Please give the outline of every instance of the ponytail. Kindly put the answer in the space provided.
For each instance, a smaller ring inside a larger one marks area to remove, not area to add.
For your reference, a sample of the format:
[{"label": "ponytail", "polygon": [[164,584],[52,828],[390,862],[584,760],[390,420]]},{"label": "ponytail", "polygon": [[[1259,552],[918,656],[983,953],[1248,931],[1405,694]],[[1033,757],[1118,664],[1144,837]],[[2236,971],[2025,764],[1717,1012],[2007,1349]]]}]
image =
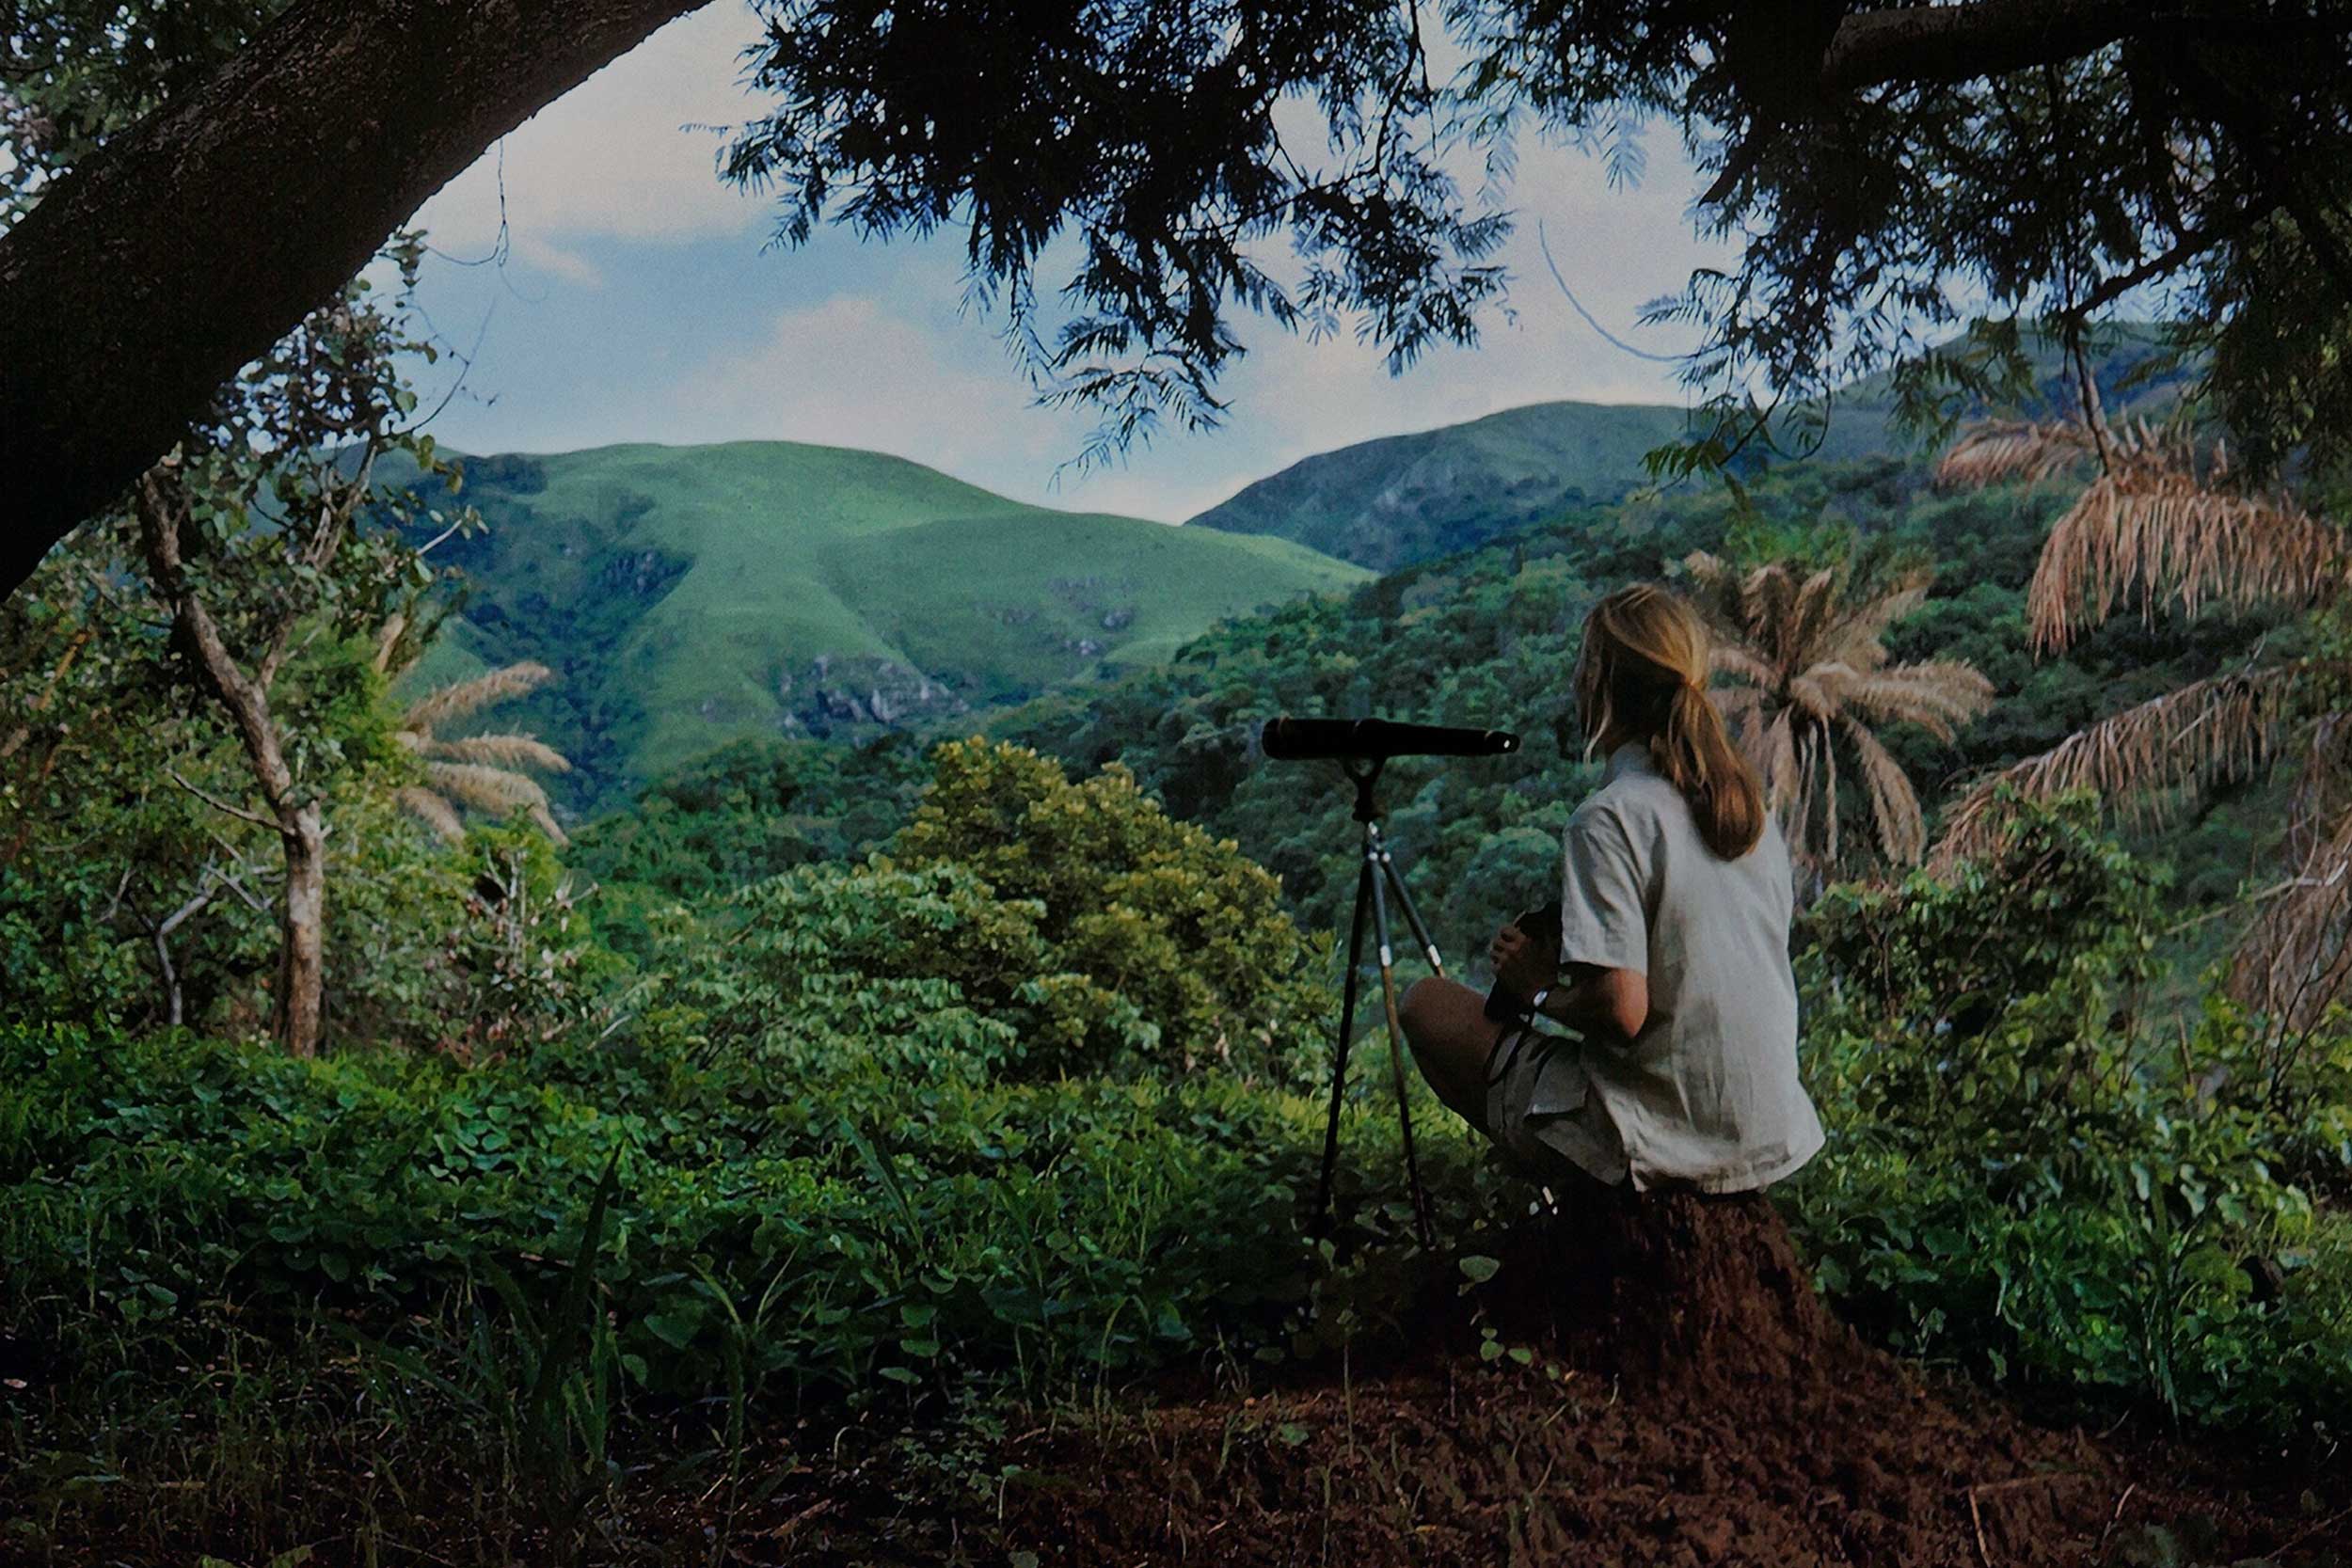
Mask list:
[{"label": "ponytail", "polygon": [[1765,801],[1757,771],[1735,746],[1724,721],[1705,690],[1710,661],[1706,630],[1691,609],[1672,594],[1652,584],[1638,584],[1610,594],[1586,620],[1575,682],[1578,703],[1588,737],[1613,746],[1629,741],[1645,742],[1658,769],[1686,800],[1703,841],[1722,859],[1739,859],[1756,846],[1765,827]]},{"label": "ponytail", "polygon": [[1674,695],[1664,729],[1650,740],[1650,750],[1661,775],[1675,785],[1689,804],[1701,837],[1717,856],[1728,860],[1743,856],[1759,842],[1764,827],[1763,793],[1754,768],[1734,746],[1720,713],[1699,685],[1684,681]]}]

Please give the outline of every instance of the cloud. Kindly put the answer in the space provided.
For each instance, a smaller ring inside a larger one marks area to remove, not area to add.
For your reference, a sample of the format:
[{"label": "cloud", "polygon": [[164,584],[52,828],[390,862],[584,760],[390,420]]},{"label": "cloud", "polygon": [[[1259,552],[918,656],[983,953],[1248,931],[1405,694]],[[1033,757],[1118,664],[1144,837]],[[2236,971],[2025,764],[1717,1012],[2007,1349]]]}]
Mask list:
[{"label": "cloud", "polygon": [[[1489,313],[1476,349],[1434,348],[1400,377],[1388,374],[1380,349],[1345,337],[1312,342],[1246,314],[1233,324],[1249,349],[1219,388],[1232,406],[1225,428],[1201,435],[1171,430],[1106,470],[1067,470],[1093,426],[1089,411],[1040,409],[985,319],[964,311],[963,259],[954,236],[870,246],[835,229],[787,257],[756,254],[766,203],[718,184],[708,162],[717,138],[677,129],[683,122],[739,120],[759,105],[734,84],[737,54],[758,25],[739,0],[725,1],[675,24],[507,138],[502,173],[515,270],[535,269],[544,286],[516,290],[496,269],[443,268],[425,292],[451,323],[496,319],[469,390],[444,424],[469,451],[554,450],[616,440],[792,439],[888,451],[1025,500],[1180,521],[1300,458],[1362,440],[1452,423],[1539,401],[1668,402],[1682,398],[1673,370],[1613,348],[1561,295],[1535,244],[1538,223],[1581,304],[1614,334],[1655,353],[1688,347],[1688,334],[1637,324],[1644,304],[1680,290],[1694,266],[1723,263],[1724,247],[1694,238],[1689,206],[1699,183],[1670,130],[1652,134],[1646,177],[1634,188],[1611,188],[1600,160],[1531,140],[1506,194],[1519,226],[1499,258],[1513,278],[1509,311]],[[442,250],[485,253],[498,236],[500,166],[494,155],[455,182],[424,210]],[[1062,277],[1048,256],[1040,281],[1049,291]]]},{"label": "cloud", "polygon": [[[1612,190],[1599,161],[1557,147],[1528,147],[1509,194],[1518,226],[1499,258],[1511,277],[1509,308],[1485,319],[1476,347],[1435,346],[1397,376],[1389,373],[1381,347],[1345,336],[1317,341],[1287,337],[1264,322],[1241,324],[1249,353],[1222,388],[1232,401],[1231,424],[1248,431],[1255,470],[1236,470],[1225,493],[1306,456],[1354,442],[1455,423],[1538,402],[1672,403],[1684,397],[1675,366],[1637,357],[1608,342],[1576,312],[1549,274],[1537,241],[1539,223],[1560,271],[1582,305],[1616,337],[1650,353],[1673,354],[1689,346],[1689,334],[1638,324],[1645,304],[1681,289],[1693,268],[1724,261],[1723,248],[1694,237],[1688,206],[1697,181],[1674,142],[1652,137],[1650,176],[1638,186]],[[1196,445],[1241,445],[1214,436]]]},{"label": "cloud", "polygon": [[[969,346],[929,325],[914,300],[846,293],[775,314],[766,336],[746,348],[729,349],[686,370],[661,393],[660,421],[688,440],[774,438],[886,451],[961,474],[1008,462],[1050,465],[1060,444],[1070,439],[1066,420],[1030,405],[1028,388],[1009,364],[982,355],[976,364]],[[987,344],[985,330],[966,322],[954,330]]]},{"label": "cloud", "polygon": [[760,35],[757,20],[740,0],[723,0],[675,21],[522,125],[429,200],[417,216],[437,247],[462,257],[486,255],[497,245],[503,221],[516,259],[577,283],[596,285],[599,273],[564,242],[601,236],[674,243],[742,234],[764,219],[769,204],[720,182],[714,165],[725,137],[705,127],[739,122],[757,109],[760,101],[738,84],[739,51]]}]

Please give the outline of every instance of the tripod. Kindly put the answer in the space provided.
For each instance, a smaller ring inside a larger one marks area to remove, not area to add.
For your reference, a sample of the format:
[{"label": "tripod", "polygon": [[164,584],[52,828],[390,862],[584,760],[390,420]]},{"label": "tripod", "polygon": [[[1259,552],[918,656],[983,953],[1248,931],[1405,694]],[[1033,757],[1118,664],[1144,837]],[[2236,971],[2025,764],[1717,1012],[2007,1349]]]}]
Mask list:
[{"label": "tripod", "polygon": [[1356,785],[1355,820],[1362,825],[1362,844],[1315,1217],[1317,1229],[1328,1225],[1339,1145],[1339,1132],[1368,909],[1374,921],[1393,1085],[1418,1239],[1425,1248],[1433,1237],[1428,1197],[1419,1172],[1405,1076],[1403,1034],[1399,1016],[1387,893],[1392,892],[1433,972],[1442,975],[1442,960],[1395,866],[1380,829],[1374,787],[1386,759],[1350,757],[1343,761],[1343,769]]}]

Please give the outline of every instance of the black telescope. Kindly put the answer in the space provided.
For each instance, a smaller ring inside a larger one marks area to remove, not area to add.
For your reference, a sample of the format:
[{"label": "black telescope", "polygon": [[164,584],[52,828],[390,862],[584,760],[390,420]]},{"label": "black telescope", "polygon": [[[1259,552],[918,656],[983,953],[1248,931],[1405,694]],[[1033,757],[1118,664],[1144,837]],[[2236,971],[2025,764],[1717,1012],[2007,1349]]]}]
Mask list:
[{"label": "black telescope", "polygon": [[1478,756],[1512,753],[1518,750],[1518,735],[1507,732],[1397,722],[1378,719],[1339,720],[1278,717],[1264,721],[1259,742],[1265,756],[1278,760],[1352,759],[1381,761],[1403,755]]}]

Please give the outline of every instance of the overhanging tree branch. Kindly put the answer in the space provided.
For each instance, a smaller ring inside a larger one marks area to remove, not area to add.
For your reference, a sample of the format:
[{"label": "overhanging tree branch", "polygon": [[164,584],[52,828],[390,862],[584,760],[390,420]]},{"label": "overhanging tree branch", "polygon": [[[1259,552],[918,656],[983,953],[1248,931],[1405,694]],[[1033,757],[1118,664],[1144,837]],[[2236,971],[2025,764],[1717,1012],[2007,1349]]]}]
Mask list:
[{"label": "overhanging tree branch", "polygon": [[2190,7],[2140,0],[1979,0],[1974,4],[1910,7],[1856,13],[1841,20],[1821,63],[1820,83],[1826,92],[1840,97],[1887,83],[1956,83],[2074,57],[2128,39],[2225,34],[2242,43],[2249,35],[2274,37],[2278,42],[2344,34],[2352,20],[2340,16],[2281,16],[2275,6],[2258,3]]},{"label": "overhanging tree branch", "polygon": [[362,268],[384,238],[501,135],[701,0],[298,0],[207,82],[179,96],[62,178],[0,243],[0,592],[15,588],[56,539],[118,497],[202,414],[217,388]]}]

